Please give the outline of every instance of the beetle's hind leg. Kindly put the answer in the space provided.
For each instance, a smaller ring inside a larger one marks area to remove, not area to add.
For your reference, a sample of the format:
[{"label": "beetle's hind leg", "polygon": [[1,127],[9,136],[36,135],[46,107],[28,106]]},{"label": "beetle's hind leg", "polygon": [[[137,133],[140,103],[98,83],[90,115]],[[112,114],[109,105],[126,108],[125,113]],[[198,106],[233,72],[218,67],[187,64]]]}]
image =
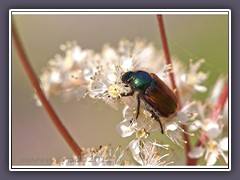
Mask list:
[{"label": "beetle's hind leg", "polygon": [[152,113],[151,117],[155,120],[159,122],[161,130],[161,133],[164,134],[163,127],[162,123],[161,122],[160,117],[152,110],[150,110],[151,115]]}]

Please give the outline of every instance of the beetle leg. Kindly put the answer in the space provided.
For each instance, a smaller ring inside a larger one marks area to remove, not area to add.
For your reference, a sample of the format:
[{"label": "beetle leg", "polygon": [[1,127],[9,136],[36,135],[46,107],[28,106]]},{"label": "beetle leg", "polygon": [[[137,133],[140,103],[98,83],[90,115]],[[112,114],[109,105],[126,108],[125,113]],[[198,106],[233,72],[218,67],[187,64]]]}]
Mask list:
[{"label": "beetle leg", "polygon": [[140,97],[138,93],[137,98],[137,109],[136,120],[138,118],[140,111]]},{"label": "beetle leg", "polygon": [[[137,98],[138,102],[137,111],[136,119],[132,118],[132,120],[130,120],[130,125],[134,124],[137,118],[138,118],[140,106],[140,98],[138,94]],[[134,91],[129,91],[131,92],[125,93],[120,94],[121,98],[122,97],[132,96],[134,93]]]},{"label": "beetle leg", "polygon": [[119,95],[123,97],[126,96],[124,97],[128,96],[132,96],[134,93],[134,91],[132,91],[128,93],[122,93]]},{"label": "beetle leg", "polygon": [[132,118],[130,121],[130,126],[133,126],[135,123],[136,119]]},{"label": "beetle leg", "polygon": [[161,133],[164,134],[163,127],[160,119],[158,115],[152,110],[149,111],[152,113],[152,118],[153,118],[157,121],[159,122],[161,130]]},{"label": "beetle leg", "polygon": [[[136,120],[138,118],[140,107],[140,97],[138,93],[137,98],[138,103],[137,106],[137,111]],[[131,96],[134,94],[134,91],[132,91],[130,92],[125,94],[125,93],[120,94],[122,97]]]},{"label": "beetle leg", "polygon": [[135,120],[134,117],[131,121],[130,119],[130,124],[133,124],[137,119],[140,113],[140,97],[138,93],[137,98],[137,110]]}]

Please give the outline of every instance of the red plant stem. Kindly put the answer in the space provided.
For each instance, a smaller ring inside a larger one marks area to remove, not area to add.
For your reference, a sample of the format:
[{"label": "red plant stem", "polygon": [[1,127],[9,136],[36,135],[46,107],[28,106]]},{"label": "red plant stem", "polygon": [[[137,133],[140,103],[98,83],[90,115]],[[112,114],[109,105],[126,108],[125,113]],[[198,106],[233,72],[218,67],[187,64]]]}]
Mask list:
[{"label": "red plant stem", "polygon": [[[225,104],[228,97],[228,79],[225,84],[224,88],[220,96],[219,97],[218,101],[214,107],[212,114],[210,115],[210,119],[215,122],[218,121],[218,116],[219,118],[220,113],[224,107]],[[196,147],[203,145],[204,143],[208,138],[209,137],[207,137],[205,132],[202,132],[198,141],[195,146]],[[195,163],[196,163],[198,159],[194,159]]]},{"label": "red plant stem", "polygon": [[[166,64],[170,64],[172,65],[169,51],[168,46],[166,35],[164,27],[164,23],[163,20],[162,15],[157,15],[157,16],[159,27],[162,43],[163,48],[166,60]],[[173,68],[172,66],[172,70],[170,74],[170,79],[172,87],[172,88],[174,91],[178,100],[178,110],[181,110],[182,106],[181,105],[180,97],[178,91],[175,81]],[[186,133],[183,133],[184,139],[187,143],[185,143],[186,152],[187,164],[188,165],[196,165],[192,159],[188,157],[188,152],[192,151],[191,150],[191,148],[188,136]],[[182,127],[184,131],[186,131],[186,127],[183,125]]]},{"label": "red plant stem", "polygon": [[219,98],[217,103],[214,108],[213,113],[211,115],[211,120],[213,121],[217,121],[218,119],[218,117],[225,104],[228,97],[228,79],[225,84],[225,86],[222,93]]},{"label": "red plant stem", "polygon": [[[162,15],[157,15],[159,26],[160,33],[162,42],[162,44],[166,60],[166,64],[168,65],[170,64],[172,66],[172,64],[169,51],[168,46],[166,35],[164,27],[164,23],[163,20]],[[181,104],[178,91],[176,85],[174,75],[173,67],[172,67],[172,71],[170,73],[170,78],[172,89],[174,90],[178,100],[178,108],[180,111],[181,107]]]},{"label": "red plant stem", "polygon": [[[211,121],[216,122],[218,121],[220,113],[224,107],[225,104],[228,97],[228,79],[225,84],[224,88],[215,106],[214,107],[212,114],[210,116]],[[199,141],[196,146],[198,145],[199,146],[203,144],[207,138],[207,137],[204,132],[203,132],[200,137]]]},{"label": "red plant stem", "polygon": [[31,82],[31,83],[35,90],[45,109],[50,117],[52,121],[60,133],[66,141],[70,147],[77,156],[81,158],[82,154],[82,149],[79,147],[70,134],[62,123],[60,119],[52,107],[49,102],[46,98],[40,86],[37,78],[29,62],[26,54],[24,50],[17,31],[15,25],[13,21],[12,26],[12,36],[14,41],[21,60],[21,62]]}]

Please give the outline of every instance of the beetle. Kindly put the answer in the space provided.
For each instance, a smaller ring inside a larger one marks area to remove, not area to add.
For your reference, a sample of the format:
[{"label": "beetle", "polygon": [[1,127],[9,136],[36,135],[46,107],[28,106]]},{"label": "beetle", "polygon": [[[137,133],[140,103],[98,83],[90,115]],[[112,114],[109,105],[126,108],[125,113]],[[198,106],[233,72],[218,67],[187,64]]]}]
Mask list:
[{"label": "beetle", "polygon": [[126,93],[122,93],[121,96],[132,96],[135,92],[139,93],[137,95],[137,108],[136,119],[138,118],[140,109],[140,102],[141,100],[148,106],[146,106],[148,111],[152,114],[152,118],[159,122],[161,129],[161,133],[164,134],[164,132],[162,124],[160,118],[161,117],[167,118],[175,114],[176,114],[178,101],[176,96],[173,92],[157,75],[153,73],[149,73],[145,71],[139,71],[129,71],[125,73],[121,76],[121,79],[123,83],[130,86],[131,90],[130,92]]}]

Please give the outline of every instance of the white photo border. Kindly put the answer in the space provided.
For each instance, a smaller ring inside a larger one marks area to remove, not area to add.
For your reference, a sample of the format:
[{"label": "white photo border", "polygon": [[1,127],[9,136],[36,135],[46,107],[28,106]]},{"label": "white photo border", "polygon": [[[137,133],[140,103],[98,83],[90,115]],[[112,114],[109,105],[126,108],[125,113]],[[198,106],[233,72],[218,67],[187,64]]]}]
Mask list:
[{"label": "white photo border", "polygon": [[[12,171],[231,171],[231,118],[231,99],[231,9],[10,9],[9,12],[9,170]],[[228,166],[164,166],[158,167],[153,166],[149,167],[133,166],[106,166],[102,167],[86,166],[77,167],[73,166],[68,167],[60,166],[25,166],[27,165],[19,166],[13,166],[12,163],[12,113],[12,85],[11,87],[12,79],[12,28],[12,15],[21,15],[19,14],[36,15],[46,14],[49,15],[81,15],[86,14],[117,15],[152,15],[156,14],[177,15],[228,15],[228,81],[229,85],[228,108],[228,118],[229,124],[228,128],[229,138],[228,144],[229,148],[229,155],[228,157],[229,161]]]}]

